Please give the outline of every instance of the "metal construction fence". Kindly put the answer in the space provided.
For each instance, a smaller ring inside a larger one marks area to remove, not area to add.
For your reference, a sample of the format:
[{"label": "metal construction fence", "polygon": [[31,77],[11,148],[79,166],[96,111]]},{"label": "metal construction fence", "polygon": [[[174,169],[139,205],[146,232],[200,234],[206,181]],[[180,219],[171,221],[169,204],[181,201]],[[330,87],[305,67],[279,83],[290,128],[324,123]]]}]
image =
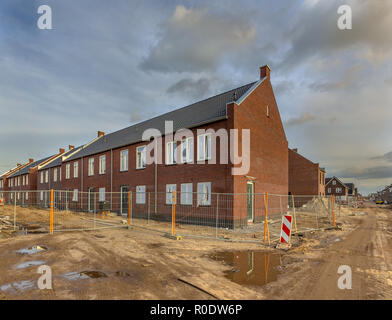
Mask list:
[{"label": "metal construction fence", "polygon": [[335,223],[335,211],[338,207],[332,197],[315,195],[303,196],[280,195],[264,193],[242,194],[187,192],[130,192],[88,192],[49,190],[37,191],[14,191],[0,192],[0,227],[6,225],[15,232],[26,233],[49,233],[65,231],[97,230],[107,228],[136,227],[158,232],[187,237],[197,237],[246,241],[273,241],[280,238],[282,216],[288,214],[293,216],[292,232],[302,232],[329,227]]}]

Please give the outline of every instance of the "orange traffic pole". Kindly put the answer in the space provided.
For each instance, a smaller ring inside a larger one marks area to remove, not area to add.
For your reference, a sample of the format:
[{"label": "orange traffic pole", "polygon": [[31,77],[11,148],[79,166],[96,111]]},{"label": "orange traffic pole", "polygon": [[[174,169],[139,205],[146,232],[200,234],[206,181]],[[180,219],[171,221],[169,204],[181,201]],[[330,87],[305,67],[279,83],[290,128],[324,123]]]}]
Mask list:
[{"label": "orange traffic pole", "polygon": [[176,235],[175,234],[175,211],[176,195],[176,191],[173,191],[172,198],[172,236]]},{"label": "orange traffic pole", "polygon": [[268,223],[268,218],[267,220],[268,214],[268,191],[264,196],[265,213],[265,217],[264,234],[264,243],[266,243],[267,236],[270,244],[269,230]]},{"label": "orange traffic pole", "polygon": [[51,189],[50,192],[50,234],[53,234],[53,216],[54,212],[53,207],[53,189]]}]

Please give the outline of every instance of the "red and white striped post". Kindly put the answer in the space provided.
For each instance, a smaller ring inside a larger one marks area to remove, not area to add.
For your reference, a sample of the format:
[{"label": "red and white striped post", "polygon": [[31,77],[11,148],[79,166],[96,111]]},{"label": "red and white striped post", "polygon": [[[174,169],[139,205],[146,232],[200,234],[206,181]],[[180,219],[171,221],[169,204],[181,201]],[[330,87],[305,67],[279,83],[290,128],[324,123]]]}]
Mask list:
[{"label": "red and white striped post", "polygon": [[290,215],[284,215],[282,218],[282,224],[280,242],[283,243],[290,243],[291,241],[291,234],[292,220],[292,216]]}]

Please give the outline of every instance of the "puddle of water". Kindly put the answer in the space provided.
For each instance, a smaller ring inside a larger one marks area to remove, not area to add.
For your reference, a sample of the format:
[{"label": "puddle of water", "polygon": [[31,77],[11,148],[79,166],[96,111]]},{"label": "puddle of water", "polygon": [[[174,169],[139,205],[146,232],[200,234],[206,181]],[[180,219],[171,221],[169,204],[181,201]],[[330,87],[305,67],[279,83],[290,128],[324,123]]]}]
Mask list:
[{"label": "puddle of water", "polygon": [[15,290],[26,291],[24,290],[32,289],[35,285],[35,283],[33,281],[29,280],[22,280],[24,281],[9,283],[11,284],[7,284],[0,286],[0,290],[2,291]]},{"label": "puddle of water", "polygon": [[80,272],[71,272],[61,275],[67,279],[72,281],[77,280],[83,280],[92,278],[93,279],[105,277],[107,277],[108,276],[104,273],[99,271],[84,271]]},{"label": "puddle of water", "polygon": [[231,267],[231,269],[224,272],[225,276],[229,279],[241,285],[247,285],[262,286],[272,281],[276,281],[278,272],[277,267],[281,265],[281,256],[278,254],[273,254],[265,252],[255,251],[236,251],[232,252],[219,252],[209,256],[214,260],[221,261]]},{"label": "puddle of water", "polygon": [[47,247],[43,246],[35,245],[37,246],[29,247],[31,248],[26,248],[14,251],[17,253],[20,254],[27,254],[29,255],[44,251],[48,250],[47,249]]},{"label": "puddle of water", "polygon": [[42,265],[46,262],[45,261],[37,260],[33,261],[30,261],[22,263],[16,266],[15,269],[22,269],[32,266]]}]

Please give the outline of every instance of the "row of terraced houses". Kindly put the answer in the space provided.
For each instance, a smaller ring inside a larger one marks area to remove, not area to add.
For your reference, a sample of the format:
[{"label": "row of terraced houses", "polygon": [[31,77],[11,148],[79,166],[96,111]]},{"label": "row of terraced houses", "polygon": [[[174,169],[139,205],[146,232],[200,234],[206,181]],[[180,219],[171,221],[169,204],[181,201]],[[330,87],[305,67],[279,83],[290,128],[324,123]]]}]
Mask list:
[{"label": "row of terraced houses", "polygon": [[[109,134],[99,131],[95,139],[81,146],[69,146],[67,150],[61,149],[55,154],[36,161],[32,159],[9,170],[0,177],[0,192],[3,202],[48,203],[48,193],[42,191],[51,189],[68,191],[69,202],[79,203],[80,192],[99,192],[99,201],[108,201],[112,210],[122,214],[127,213],[127,206],[120,205],[127,202],[128,191],[136,192],[140,195],[149,192],[167,194],[174,190],[186,193],[196,193],[195,197],[186,197],[179,199],[179,204],[191,204],[197,201],[197,206],[214,206],[212,193],[239,194],[247,195],[246,215],[249,221],[258,221],[258,213],[254,209],[254,194],[268,192],[272,194],[289,195],[322,195],[335,193],[346,197],[348,193],[348,187],[340,182],[342,190],[335,188],[334,182],[326,185],[324,168],[300,155],[297,149],[289,149],[283,125],[270,81],[270,70],[268,66],[262,66],[259,80]],[[239,129],[240,135],[242,129],[250,129],[250,139],[249,172],[241,175],[233,175],[231,171],[239,165],[205,162],[211,158],[211,149],[216,150],[216,159],[220,159],[221,139],[212,139],[210,133],[197,134],[201,130]],[[167,134],[162,137],[162,158],[166,160],[161,164],[148,164],[146,160],[147,142],[143,140],[143,133],[147,129],[154,128],[165,133],[165,121],[173,121],[173,133],[185,128],[191,130],[193,136],[183,137],[177,141]],[[106,196],[106,192],[119,192],[121,196],[120,204],[113,203],[113,199]],[[38,190],[37,193],[20,193],[28,190]],[[235,219],[235,212],[229,212],[230,219]],[[7,193],[3,191],[15,191],[15,193]],[[198,193],[208,196],[199,197]],[[335,176],[331,181],[339,180]]]}]

